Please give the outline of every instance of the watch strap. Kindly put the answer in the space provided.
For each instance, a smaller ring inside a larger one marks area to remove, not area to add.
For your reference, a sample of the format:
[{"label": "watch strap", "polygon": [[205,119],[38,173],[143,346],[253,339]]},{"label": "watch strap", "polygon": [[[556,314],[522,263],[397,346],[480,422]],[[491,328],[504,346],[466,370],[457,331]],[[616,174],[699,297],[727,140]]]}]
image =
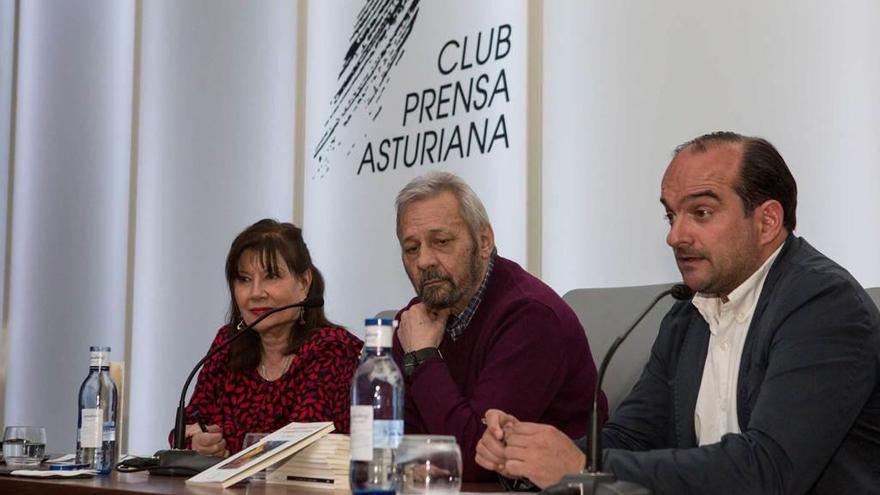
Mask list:
[{"label": "watch strap", "polygon": [[404,374],[407,378],[411,377],[416,368],[425,361],[436,358],[439,359],[444,359],[438,348],[434,347],[428,347],[413,351],[405,354],[403,359],[404,363]]}]

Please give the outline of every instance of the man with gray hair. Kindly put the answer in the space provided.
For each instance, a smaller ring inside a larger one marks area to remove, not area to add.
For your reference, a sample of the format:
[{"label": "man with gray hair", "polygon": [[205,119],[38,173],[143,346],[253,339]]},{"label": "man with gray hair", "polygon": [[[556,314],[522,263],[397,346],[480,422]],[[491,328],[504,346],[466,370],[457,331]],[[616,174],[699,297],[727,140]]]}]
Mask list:
[{"label": "man with gray hair", "polygon": [[481,201],[464,181],[451,173],[433,172],[412,180],[397,196],[397,234],[402,250],[402,261],[417,295],[400,314],[393,352],[406,377],[406,432],[454,435],[463,453],[464,479],[470,481],[495,479],[495,475],[475,464],[474,451],[484,429],[484,412],[492,407],[514,412],[517,417],[551,424],[570,437],[586,434],[586,416],[590,410],[596,374],[585,333],[575,314],[553,290],[513,262],[497,255],[493,230]]}]

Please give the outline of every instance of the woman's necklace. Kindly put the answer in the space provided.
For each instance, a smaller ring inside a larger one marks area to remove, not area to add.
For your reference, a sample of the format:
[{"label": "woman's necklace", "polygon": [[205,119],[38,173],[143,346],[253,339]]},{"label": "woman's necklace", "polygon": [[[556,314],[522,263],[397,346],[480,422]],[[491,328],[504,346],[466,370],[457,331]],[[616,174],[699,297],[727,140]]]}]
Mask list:
[{"label": "woman's necklace", "polygon": [[282,363],[282,369],[280,373],[276,377],[272,378],[269,377],[266,366],[264,360],[261,360],[258,370],[259,375],[266,381],[274,381],[278,379],[286,373],[291,365],[294,354],[288,354],[283,358]]}]

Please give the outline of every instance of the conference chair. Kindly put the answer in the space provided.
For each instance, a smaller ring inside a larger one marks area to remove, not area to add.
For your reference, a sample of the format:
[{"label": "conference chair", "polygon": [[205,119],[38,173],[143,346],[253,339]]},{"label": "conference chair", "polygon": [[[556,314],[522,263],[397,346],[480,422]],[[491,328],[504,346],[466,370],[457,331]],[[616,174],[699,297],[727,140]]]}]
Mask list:
[{"label": "conference chair", "polygon": [[866,289],[869,295],[876,305],[880,308],[880,287],[873,287],[875,288],[870,288]]},{"label": "conference chair", "polygon": [[[573,289],[562,297],[575,312],[586,332],[595,364],[598,369],[606,352],[615,339],[624,332],[659,293],[673,285],[673,283],[655,285],[609,288]],[[675,301],[668,295],[654,307],[619,348],[607,370],[602,387],[608,400],[610,414],[631,390],[646,364],[662,318]]]}]

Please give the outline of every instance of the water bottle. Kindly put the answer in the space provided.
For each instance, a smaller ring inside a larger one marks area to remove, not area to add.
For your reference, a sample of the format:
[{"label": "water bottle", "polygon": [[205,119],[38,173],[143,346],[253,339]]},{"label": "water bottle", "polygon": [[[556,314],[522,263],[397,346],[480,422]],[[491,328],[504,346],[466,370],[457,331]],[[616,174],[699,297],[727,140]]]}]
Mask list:
[{"label": "water bottle", "polygon": [[366,327],[364,353],[354,377],[351,394],[351,448],[350,479],[351,489],[354,494],[391,494],[396,491],[398,478],[395,467],[395,453],[403,437],[403,413],[404,385],[402,375],[391,354],[393,330],[392,321],[387,319],[366,319]]},{"label": "water bottle", "polygon": [[117,390],[109,371],[109,361],[110,347],[91,346],[90,351],[90,370],[82,384],[79,393],[76,458],[77,463],[88,464],[90,469],[94,469],[103,475],[111,472],[117,460],[116,439],[116,418]]}]

